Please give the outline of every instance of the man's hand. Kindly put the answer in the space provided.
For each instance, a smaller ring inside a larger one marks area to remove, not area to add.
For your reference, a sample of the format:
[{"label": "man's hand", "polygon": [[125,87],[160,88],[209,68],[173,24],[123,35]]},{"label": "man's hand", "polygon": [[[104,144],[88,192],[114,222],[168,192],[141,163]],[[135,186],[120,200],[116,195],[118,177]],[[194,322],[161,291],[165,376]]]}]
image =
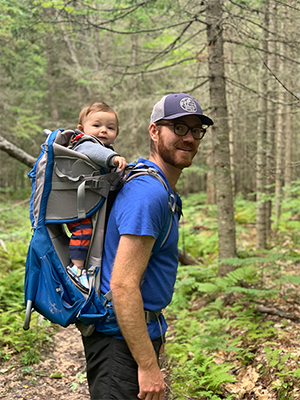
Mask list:
[{"label": "man's hand", "polygon": [[138,398],[145,400],[164,400],[164,395],[165,385],[163,376],[160,370],[158,364],[150,369],[145,369],[139,368],[138,371],[139,390]]}]

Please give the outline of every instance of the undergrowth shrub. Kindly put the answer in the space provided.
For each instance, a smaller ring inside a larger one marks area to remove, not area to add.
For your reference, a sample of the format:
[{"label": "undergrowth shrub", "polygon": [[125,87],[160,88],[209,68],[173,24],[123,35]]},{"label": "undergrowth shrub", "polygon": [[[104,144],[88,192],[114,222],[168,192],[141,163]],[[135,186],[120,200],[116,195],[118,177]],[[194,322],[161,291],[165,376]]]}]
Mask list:
[{"label": "undergrowth shrub", "polygon": [[[9,359],[12,355],[18,353],[22,363],[29,364],[38,361],[41,356],[41,350],[51,343],[51,336],[54,331],[50,324],[35,313],[31,317],[31,329],[27,331],[23,330],[24,319],[25,315],[24,296],[24,280],[26,256],[28,246],[30,239],[30,226],[28,214],[28,206],[18,207],[1,213],[0,228],[0,238],[2,242],[0,249],[0,353],[0,359],[5,360]],[[1,206],[0,208],[9,208],[6,203],[6,207]]]},{"label": "undergrowth shrub", "polygon": [[[238,258],[222,260],[236,268],[224,277],[219,277],[217,269],[217,230],[216,207],[205,205],[204,198],[195,194],[183,200],[184,208],[184,217],[181,227],[180,246],[200,262],[197,266],[179,266],[175,291],[172,302],[166,312],[171,328],[168,333],[166,350],[169,357],[173,395],[178,399],[197,398],[202,400],[211,399],[236,398],[224,390],[227,384],[234,383],[239,369],[252,366],[260,370],[261,376],[269,381],[271,373],[275,383],[271,387],[278,399],[292,399],[294,389],[299,386],[300,373],[291,354],[281,354],[279,350],[272,347],[279,339],[278,329],[273,320],[258,311],[258,306],[275,302],[279,299],[286,299],[299,301],[298,288],[300,281],[300,242],[298,233],[300,229],[300,208],[298,199],[284,201],[278,234],[272,231],[270,250],[255,251],[255,237],[251,231],[255,226],[256,203],[238,197],[236,203],[235,217],[237,229]],[[257,354],[263,351],[267,356],[257,366]]]},{"label": "undergrowth shrub", "polygon": [[216,206],[214,205],[205,205],[205,196],[199,193],[190,195],[188,198],[183,198],[183,215],[181,219],[179,231],[179,248],[184,251],[185,251],[197,259],[204,257],[209,258],[217,253],[218,247],[217,215]]}]

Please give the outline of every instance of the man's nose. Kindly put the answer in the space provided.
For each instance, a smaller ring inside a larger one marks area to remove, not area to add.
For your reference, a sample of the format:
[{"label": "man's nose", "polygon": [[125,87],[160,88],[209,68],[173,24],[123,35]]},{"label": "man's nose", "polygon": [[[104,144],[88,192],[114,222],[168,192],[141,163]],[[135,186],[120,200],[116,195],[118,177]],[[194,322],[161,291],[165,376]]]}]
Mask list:
[{"label": "man's nose", "polygon": [[183,136],[183,140],[185,141],[192,142],[194,141],[194,138],[192,134],[191,128],[189,128],[188,132]]}]

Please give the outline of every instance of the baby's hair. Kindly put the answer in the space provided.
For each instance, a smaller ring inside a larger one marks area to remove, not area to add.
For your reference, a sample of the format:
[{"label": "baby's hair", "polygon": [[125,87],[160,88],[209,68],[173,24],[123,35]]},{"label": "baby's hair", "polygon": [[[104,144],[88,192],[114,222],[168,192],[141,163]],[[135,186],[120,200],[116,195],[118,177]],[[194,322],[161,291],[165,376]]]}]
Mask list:
[{"label": "baby's hair", "polygon": [[79,125],[83,125],[84,120],[89,114],[97,112],[109,112],[114,114],[116,118],[117,122],[117,133],[119,130],[119,123],[118,116],[115,110],[104,102],[97,102],[93,104],[82,109],[79,115]]}]

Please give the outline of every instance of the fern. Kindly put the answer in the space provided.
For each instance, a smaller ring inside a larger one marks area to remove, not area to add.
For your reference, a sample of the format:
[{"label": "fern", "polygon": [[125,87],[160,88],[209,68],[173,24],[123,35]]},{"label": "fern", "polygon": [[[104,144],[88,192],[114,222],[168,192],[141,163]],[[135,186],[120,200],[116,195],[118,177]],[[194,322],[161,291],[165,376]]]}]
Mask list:
[{"label": "fern", "polygon": [[220,292],[220,288],[217,284],[211,283],[198,283],[197,282],[196,287],[199,292],[208,293],[218,293]]},{"label": "fern", "polygon": [[293,283],[295,285],[300,285],[300,276],[292,275],[284,275],[280,280],[276,280],[275,279],[274,284],[281,283]]}]

